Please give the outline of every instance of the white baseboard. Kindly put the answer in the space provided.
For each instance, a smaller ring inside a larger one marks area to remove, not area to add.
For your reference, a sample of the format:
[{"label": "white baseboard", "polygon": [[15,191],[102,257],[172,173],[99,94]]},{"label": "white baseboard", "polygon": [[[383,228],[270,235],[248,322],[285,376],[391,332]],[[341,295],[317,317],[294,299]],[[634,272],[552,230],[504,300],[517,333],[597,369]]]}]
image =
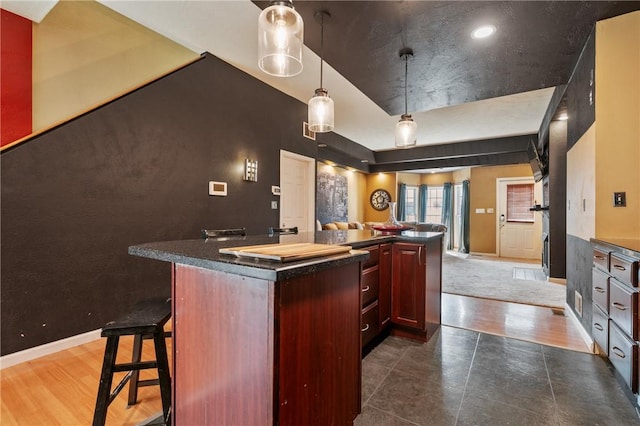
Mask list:
[{"label": "white baseboard", "polygon": [[0,369],[6,368],[63,350],[96,340],[101,338],[101,329],[98,329],[56,341],[17,352],[0,357]]},{"label": "white baseboard", "polygon": [[580,333],[583,339],[589,348],[592,353],[596,353],[596,348],[593,340],[589,334],[584,328],[571,307],[565,302],[565,311],[568,316],[570,316],[577,326]]}]

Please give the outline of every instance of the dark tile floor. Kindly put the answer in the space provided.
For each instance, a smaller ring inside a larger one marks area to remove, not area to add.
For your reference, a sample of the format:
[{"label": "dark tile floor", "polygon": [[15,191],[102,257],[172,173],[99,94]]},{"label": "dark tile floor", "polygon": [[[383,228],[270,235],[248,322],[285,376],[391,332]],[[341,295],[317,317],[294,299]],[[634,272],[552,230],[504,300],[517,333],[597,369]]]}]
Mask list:
[{"label": "dark tile floor", "polygon": [[363,359],[362,388],[362,412],[356,420],[355,426],[399,425],[640,425],[638,414],[604,359],[597,356],[445,326],[425,345],[390,336]]}]

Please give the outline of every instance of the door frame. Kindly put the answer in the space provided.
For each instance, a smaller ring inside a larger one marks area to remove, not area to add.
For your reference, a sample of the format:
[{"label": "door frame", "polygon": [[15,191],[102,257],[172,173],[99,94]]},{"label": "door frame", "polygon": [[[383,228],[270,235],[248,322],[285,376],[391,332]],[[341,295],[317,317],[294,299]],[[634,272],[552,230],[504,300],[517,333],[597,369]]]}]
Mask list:
[{"label": "door frame", "polygon": [[500,186],[502,182],[507,183],[515,181],[526,181],[526,183],[534,183],[534,195],[539,189],[539,182],[536,182],[533,176],[523,176],[521,177],[512,177],[496,178],[496,203],[494,211],[495,213],[496,252],[496,256],[499,257],[501,256],[500,224],[500,211],[501,195]]},{"label": "door frame", "polygon": [[[288,158],[307,163],[307,170],[309,178],[307,184],[307,196],[305,201],[307,204],[307,227],[308,231],[315,231],[315,218],[316,180],[316,159],[281,149],[280,152],[280,167],[279,184],[282,185],[282,163],[284,158]],[[280,202],[279,215],[279,224],[283,224],[283,207],[282,202]]]}]

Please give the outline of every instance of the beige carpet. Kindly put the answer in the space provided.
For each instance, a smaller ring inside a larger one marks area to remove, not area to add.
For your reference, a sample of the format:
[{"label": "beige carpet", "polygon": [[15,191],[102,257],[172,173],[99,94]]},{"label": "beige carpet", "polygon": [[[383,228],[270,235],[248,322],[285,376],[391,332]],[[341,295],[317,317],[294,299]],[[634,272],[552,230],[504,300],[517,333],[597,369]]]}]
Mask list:
[{"label": "beige carpet", "polygon": [[514,268],[537,268],[535,264],[511,262],[471,256],[463,258],[446,253],[443,257],[442,286],[442,292],[447,293],[526,304],[558,308],[563,308],[566,300],[566,289],[564,285],[551,283],[546,281],[514,279]]}]

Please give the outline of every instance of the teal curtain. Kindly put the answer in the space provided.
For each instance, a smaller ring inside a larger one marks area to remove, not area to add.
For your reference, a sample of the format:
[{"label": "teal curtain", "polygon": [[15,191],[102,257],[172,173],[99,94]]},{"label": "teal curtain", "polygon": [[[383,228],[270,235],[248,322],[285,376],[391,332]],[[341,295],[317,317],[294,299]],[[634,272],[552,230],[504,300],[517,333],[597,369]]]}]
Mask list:
[{"label": "teal curtain", "polygon": [[447,228],[446,235],[446,245],[447,249],[453,249],[453,242],[451,237],[452,233],[453,223],[453,204],[452,189],[453,185],[448,182],[443,184],[443,204],[442,208],[441,221]]},{"label": "teal curtain", "polygon": [[469,232],[470,210],[470,194],[469,187],[470,183],[469,180],[465,180],[462,184],[461,212],[459,240],[458,245],[458,252],[469,253],[470,249],[469,244]]},{"label": "teal curtain", "polygon": [[397,212],[397,221],[406,221],[406,184],[399,184],[398,189]]},{"label": "teal curtain", "polygon": [[418,222],[426,222],[427,208],[427,195],[428,193],[426,184],[421,184],[419,187],[419,195]]}]

